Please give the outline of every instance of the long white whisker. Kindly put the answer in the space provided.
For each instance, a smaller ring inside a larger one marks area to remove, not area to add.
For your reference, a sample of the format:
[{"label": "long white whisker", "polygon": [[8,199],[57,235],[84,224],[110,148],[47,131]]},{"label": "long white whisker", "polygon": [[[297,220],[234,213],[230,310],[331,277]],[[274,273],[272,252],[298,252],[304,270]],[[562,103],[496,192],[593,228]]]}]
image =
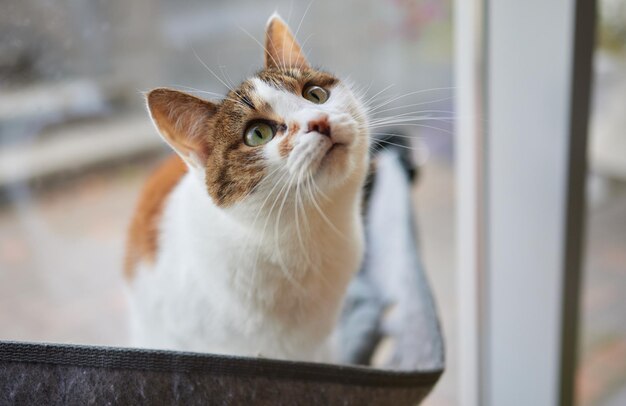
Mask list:
[{"label": "long white whisker", "polygon": [[[302,203],[300,200],[300,183],[302,175],[302,170],[300,173],[296,182],[295,201],[294,207],[295,215],[295,219],[296,231],[302,253],[306,260],[306,262],[309,266],[313,267],[313,263],[312,263],[307,250],[300,228],[300,207]],[[304,214],[304,218],[306,221],[306,212],[302,206]]]},{"label": "long white whisker", "polygon": [[391,107],[386,109],[380,110],[377,111],[376,114],[380,114],[386,112],[391,111],[408,108],[409,107],[414,107],[428,104],[432,104],[441,102],[453,99],[453,96],[448,96],[448,97],[436,99],[434,100],[410,104],[401,106]]},{"label": "long white whisker", "polygon": [[279,237],[280,219],[281,221],[282,212],[286,202],[290,190],[295,177],[295,174],[291,176],[291,177],[288,183],[288,187],[286,193],[285,193],[279,209],[274,230],[275,240],[277,244],[276,248],[280,264],[280,268],[283,274],[292,285],[304,293],[306,293],[300,284],[294,279],[285,263],[282,255],[282,251],[280,250]]},{"label": "long white whisker", "polygon": [[230,76],[226,69],[226,66],[222,65],[221,64],[219,68],[225,81],[230,84],[231,88],[231,89],[236,87],[236,86]]},{"label": "long white whisker", "polygon": [[438,88],[424,89],[422,90],[410,92],[390,99],[373,108],[369,111],[371,114],[375,113],[378,109],[403,98],[413,95],[429,92],[445,90],[452,90],[456,88],[452,87],[440,87]]},{"label": "long white whisker", "polygon": [[[288,172],[284,172],[275,183],[260,206],[248,232],[244,247],[244,251],[247,251],[252,234],[258,235],[256,229],[256,225],[258,220],[273,192],[280,183],[288,174]],[[250,296],[255,283],[257,266],[261,248],[265,241],[265,235],[263,231],[260,235],[261,239],[256,250],[253,268],[250,270],[251,274],[250,278],[249,291],[248,295]],[[269,176],[283,168],[279,167],[272,171],[270,175],[266,176],[266,179],[269,179]],[[268,219],[271,215],[272,209],[267,213]],[[240,269],[236,269],[237,273]],[[241,268],[241,266],[236,267]],[[266,223],[267,225],[267,218]]]},{"label": "long white whisker", "polygon": [[[324,275],[323,269],[318,269],[315,263],[311,263],[311,267],[310,271],[314,273],[327,288],[335,291],[336,287],[332,285]],[[306,175],[304,179],[305,181],[302,187],[306,190],[308,190],[310,197],[309,199],[314,199],[311,188],[310,181],[313,178],[310,172],[303,174]],[[307,228],[309,233],[311,233],[311,230],[308,224],[308,219],[307,222]]]},{"label": "long white whisker", "polygon": [[231,91],[235,91],[225,82],[200,58],[196,51],[192,47],[192,50],[194,54],[197,59],[213,76],[227,88]]},{"label": "long white whisker", "polygon": [[423,148],[420,148],[415,146],[411,146],[394,143],[386,140],[373,140],[373,142],[378,143],[380,143],[394,146],[406,149],[419,151],[417,150],[423,150]]},{"label": "long white whisker", "polygon": [[[401,126],[405,126],[409,127],[411,126],[418,127],[427,128],[447,133],[452,135],[455,134],[451,131],[437,127],[423,124],[411,123],[401,123]],[[377,126],[371,126],[370,129],[377,128]],[[382,126],[378,126],[379,127],[386,127],[389,125],[380,125]]]},{"label": "long white whisker", "polygon": [[311,0],[308,5],[303,15],[293,36],[294,38],[294,42],[292,42],[290,52],[290,54],[293,53],[293,48],[294,44],[302,24],[310,8],[314,2],[316,0]]},{"label": "long white whisker", "polygon": [[389,115],[378,115],[372,118],[372,120],[377,120],[390,118],[411,116],[420,117],[425,117],[425,113],[429,115],[426,117],[439,117],[433,114],[446,114],[446,116],[455,116],[455,111],[443,110],[429,109],[427,110],[422,110],[410,111]]},{"label": "long white whisker", "polygon": [[384,120],[380,120],[368,123],[368,128],[375,128],[385,126],[392,126],[396,124],[400,124],[414,122],[437,121],[448,123],[452,122],[456,118],[446,117],[402,117],[398,118]]},{"label": "long white whisker", "polygon": [[377,129],[383,127],[392,127],[398,125],[405,125],[413,123],[419,123],[423,122],[436,121],[448,124],[452,123],[455,118],[443,117],[415,117],[413,118],[409,117],[404,118],[392,119],[386,121],[379,121],[372,123],[368,123],[367,126],[368,129]]},{"label": "long white whisker", "polygon": [[[330,221],[321,208],[314,197],[314,196],[311,192],[311,199],[314,206],[319,214],[322,218],[332,230],[344,239],[348,240],[348,238]],[[319,190],[319,188],[312,177],[310,177],[311,182],[314,187],[318,190]]]},{"label": "long white whisker", "polygon": [[394,84],[391,84],[389,85],[378,92],[362,103],[366,106],[369,106],[369,102],[370,103],[377,97],[381,94],[394,86]]},{"label": "long white whisker", "polygon": [[[240,25],[239,28],[257,43],[261,48],[265,56],[266,51],[267,51],[265,46],[257,39],[246,30],[242,27]],[[267,53],[270,57],[271,58],[273,63],[277,66],[279,66],[279,64],[271,53],[267,52]],[[273,41],[271,41],[271,37],[268,37],[272,43],[272,47],[273,45]]]},{"label": "long white whisker", "polygon": [[242,104],[241,100],[234,99],[229,97],[226,95],[220,93],[201,90],[190,86],[182,85],[178,85],[175,84],[170,86],[173,87],[184,89],[186,91],[191,91],[195,93],[206,94],[211,96],[216,97],[223,101],[224,100],[230,100],[236,103]]},{"label": "long white whisker", "polygon": [[[268,212],[261,232],[262,240],[257,249],[254,262],[255,264],[255,271],[257,266],[256,265],[258,262],[261,249],[265,244],[266,230],[270,220],[273,218],[273,212],[284,191],[288,192],[288,182],[285,182],[277,194]],[[290,174],[287,170],[280,179],[275,183],[266,200],[271,196],[271,194],[284,178]],[[270,241],[274,244],[278,243],[275,241]],[[251,287],[255,285],[254,282]]]}]

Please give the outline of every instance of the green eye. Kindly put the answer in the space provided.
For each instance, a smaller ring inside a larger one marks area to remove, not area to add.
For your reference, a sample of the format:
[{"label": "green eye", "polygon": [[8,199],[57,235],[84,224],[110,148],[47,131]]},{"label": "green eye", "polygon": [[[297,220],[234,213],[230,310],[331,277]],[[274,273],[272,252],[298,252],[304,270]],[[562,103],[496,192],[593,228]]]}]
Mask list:
[{"label": "green eye", "polygon": [[265,144],[270,141],[274,136],[274,131],[273,127],[266,123],[257,123],[251,126],[247,129],[244,137],[244,141],[246,145],[253,147],[259,146]]},{"label": "green eye", "polygon": [[321,104],[325,103],[328,99],[329,95],[328,91],[321,87],[317,86],[309,86],[304,89],[303,93],[303,97],[308,100],[316,104]]}]

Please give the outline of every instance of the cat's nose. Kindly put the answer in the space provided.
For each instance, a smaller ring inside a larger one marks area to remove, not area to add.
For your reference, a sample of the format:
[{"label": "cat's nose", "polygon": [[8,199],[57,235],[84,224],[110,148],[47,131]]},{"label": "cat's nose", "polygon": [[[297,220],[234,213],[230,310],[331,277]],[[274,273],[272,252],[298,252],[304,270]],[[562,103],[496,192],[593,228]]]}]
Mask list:
[{"label": "cat's nose", "polygon": [[331,127],[327,115],[323,115],[311,120],[308,123],[307,133],[312,132],[317,132],[323,135],[330,137],[331,135]]}]

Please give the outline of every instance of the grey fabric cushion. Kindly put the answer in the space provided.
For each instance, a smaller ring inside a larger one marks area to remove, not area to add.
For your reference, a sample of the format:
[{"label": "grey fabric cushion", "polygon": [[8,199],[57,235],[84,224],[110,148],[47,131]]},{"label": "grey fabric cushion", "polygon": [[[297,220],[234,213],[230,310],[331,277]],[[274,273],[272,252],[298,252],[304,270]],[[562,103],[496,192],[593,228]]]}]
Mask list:
[{"label": "grey fabric cushion", "polygon": [[377,175],[371,191],[366,223],[368,249],[365,263],[349,290],[340,330],[343,362],[367,364],[382,336],[390,337],[395,345],[383,369],[341,365],[330,365],[167,351],[0,342],[0,405],[170,404],[279,405],[411,405],[419,403],[435,385],[444,368],[444,347],[433,299],[419,259],[411,211],[410,180],[398,150],[380,153]]},{"label": "grey fabric cushion", "polygon": [[125,405],[158,404],[204,405],[211,404],[246,405],[258,404],[263,405],[332,405],[337,404],[360,405],[370,404],[390,405],[415,404],[427,394],[442,372],[386,372],[363,367],[353,367],[221,356],[164,351],[75,346],[16,343],[0,343],[0,405],[65,405],[114,404]]}]

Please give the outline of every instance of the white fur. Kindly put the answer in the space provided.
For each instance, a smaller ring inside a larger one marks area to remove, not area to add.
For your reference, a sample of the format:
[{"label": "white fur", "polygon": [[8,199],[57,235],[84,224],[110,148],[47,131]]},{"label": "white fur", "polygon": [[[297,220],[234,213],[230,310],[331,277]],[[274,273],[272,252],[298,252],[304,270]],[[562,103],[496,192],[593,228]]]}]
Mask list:
[{"label": "white fur", "polygon": [[[303,360],[328,360],[328,339],[334,327],[349,280],[360,265],[363,252],[363,234],[361,216],[361,190],[367,167],[368,140],[364,111],[349,89],[338,83],[331,91],[331,97],[325,104],[316,105],[297,95],[274,88],[257,79],[254,83],[256,91],[287,124],[298,122],[301,127],[293,150],[286,159],[278,154],[279,136],[264,146],[263,153],[268,163],[267,175],[255,192],[227,209],[216,206],[207,193],[202,171],[192,169],[175,188],[166,202],[161,222],[156,262],[152,265],[140,263],[131,286],[132,336],[134,345],[146,347]],[[307,122],[321,114],[328,116],[334,138],[347,146],[344,153],[324,158],[330,146],[328,136],[305,132]],[[309,173],[316,186],[308,178]]]}]

